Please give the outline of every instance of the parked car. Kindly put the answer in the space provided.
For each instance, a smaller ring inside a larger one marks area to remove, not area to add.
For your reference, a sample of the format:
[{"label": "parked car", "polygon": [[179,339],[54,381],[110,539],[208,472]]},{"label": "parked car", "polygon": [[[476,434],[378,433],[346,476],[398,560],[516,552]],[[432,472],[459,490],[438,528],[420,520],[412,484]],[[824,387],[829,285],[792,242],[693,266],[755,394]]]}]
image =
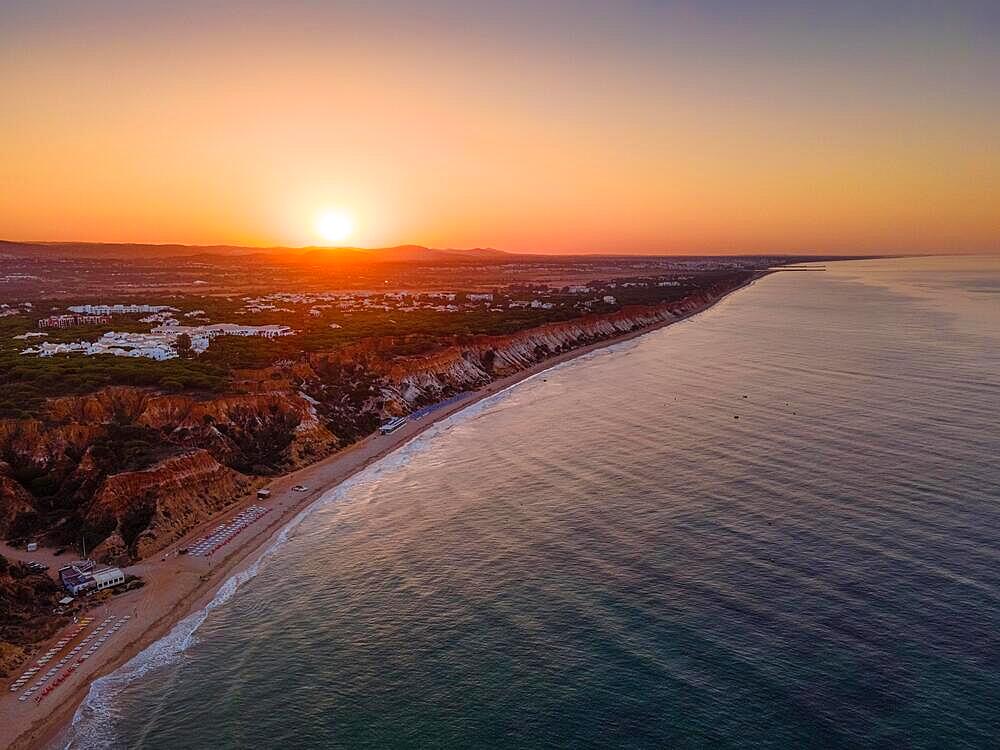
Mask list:
[{"label": "parked car", "polygon": [[292,487],[292,490],[298,492],[304,492],[308,490],[308,487],[307,487],[303,485],[296,485]]}]

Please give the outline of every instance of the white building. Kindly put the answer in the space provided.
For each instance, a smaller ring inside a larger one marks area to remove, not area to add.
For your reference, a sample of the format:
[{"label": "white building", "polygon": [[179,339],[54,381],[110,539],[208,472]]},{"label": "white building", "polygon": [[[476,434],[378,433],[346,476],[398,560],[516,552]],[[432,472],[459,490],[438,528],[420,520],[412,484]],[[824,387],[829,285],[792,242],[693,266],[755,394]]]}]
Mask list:
[{"label": "white building", "polygon": [[160,312],[151,314],[139,319],[139,322],[146,323],[162,323],[172,318],[172,314],[168,312]]},{"label": "white building", "polygon": [[165,311],[177,311],[177,309],[166,305],[130,304],[98,305],[86,304],[88,305],[72,306],[67,308],[70,312],[94,315],[128,314],[141,313],[153,313]]},{"label": "white building", "polygon": [[106,568],[106,569],[95,571],[92,575],[95,585],[97,591],[119,585],[125,582],[125,574],[118,568]]},{"label": "white building", "polygon": [[63,343],[42,342],[21,352],[25,355],[37,355],[43,357],[81,352],[89,356],[104,354],[132,357],[143,357],[160,361],[177,358],[176,340],[183,333],[190,336],[192,350],[197,353],[205,352],[213,338],[220,335],[257,336],[272,338],[294,334],[293,330],[285,325],[245,326],[229,323],[194,326],[181,326],[173,320],[152,329],[149,333],[108,332],[95,342],[84,341]]}]

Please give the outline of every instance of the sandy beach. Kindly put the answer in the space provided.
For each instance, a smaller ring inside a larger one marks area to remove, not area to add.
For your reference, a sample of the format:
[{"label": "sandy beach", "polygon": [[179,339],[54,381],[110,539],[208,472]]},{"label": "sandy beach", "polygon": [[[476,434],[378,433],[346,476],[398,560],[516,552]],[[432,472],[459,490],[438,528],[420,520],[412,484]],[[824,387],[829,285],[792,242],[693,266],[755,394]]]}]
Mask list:
[{"label": "sandy beach", "polygon": [[[435,423],[475,403],[554,366],[598,349],[646,334],[696,315],[729,295],[725,295],[683,317],[561,354],[509,377],[503,378],[430,412],[389,435],[374,434],[329,457],[297,471],[276,478],[267,485],[272,495],[263,501],[249,494],[231,505],[225,512],[191,530],[186,536],[157,555],[128,568],[126,572],[143,577],[145,587],[116,597],[106,605],[90,611],[96,625],[113,616],[123,623],[119,631],[40,703],[32,699],[21,702],[7,688],[13,679],[6,681],[0,699],[0,747],[22,750],[28,748],[59,747],[76,710],[85,697],[93,680],[116,670],[141,651],[170,632],[179,621],[209,603],[225,580],[254,563],[280,532],[296,515],[348,478],[408,442]],[[210,557],[176,554],[255,503],[270,510]],[[41,654],[66,635],[65,628],[49,642],[38,645]],[[37,653],[15,675],[20,673],[38,658]],[[309,488],[304,492],[292,491],[297,484]],[[75,640],[64,647],[72,649]]]}]

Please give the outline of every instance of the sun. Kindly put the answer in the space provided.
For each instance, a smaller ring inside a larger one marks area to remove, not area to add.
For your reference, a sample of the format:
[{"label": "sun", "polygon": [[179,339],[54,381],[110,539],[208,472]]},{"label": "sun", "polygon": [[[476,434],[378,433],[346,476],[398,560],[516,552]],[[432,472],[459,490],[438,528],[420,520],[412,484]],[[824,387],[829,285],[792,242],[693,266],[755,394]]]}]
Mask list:
[{"label": "sun", "polygon": [[316,233],[324,240],[331,242],[342,242],[347,239],[353,234],[355,227],[353,219],[347,212],[336,210],[330,210],[322,213],[317,217],[315,224]]}]

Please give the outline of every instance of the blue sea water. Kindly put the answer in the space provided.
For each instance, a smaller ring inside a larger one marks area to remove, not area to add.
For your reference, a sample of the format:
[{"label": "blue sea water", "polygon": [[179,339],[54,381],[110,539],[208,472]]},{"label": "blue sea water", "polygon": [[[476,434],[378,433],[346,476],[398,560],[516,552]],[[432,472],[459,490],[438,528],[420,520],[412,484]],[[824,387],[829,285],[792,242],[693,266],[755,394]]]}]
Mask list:
[{"label": "blue sea water", "polygon": [[990,257],[829,263],[823,272],[783,272],[765,278],[694,319],[561,365],[446,421],[319,503],[244,580],[140,663],[101,685],[78,715],[72,747],[157,748],[995,748],[1000,743],[1000,261]]}]

